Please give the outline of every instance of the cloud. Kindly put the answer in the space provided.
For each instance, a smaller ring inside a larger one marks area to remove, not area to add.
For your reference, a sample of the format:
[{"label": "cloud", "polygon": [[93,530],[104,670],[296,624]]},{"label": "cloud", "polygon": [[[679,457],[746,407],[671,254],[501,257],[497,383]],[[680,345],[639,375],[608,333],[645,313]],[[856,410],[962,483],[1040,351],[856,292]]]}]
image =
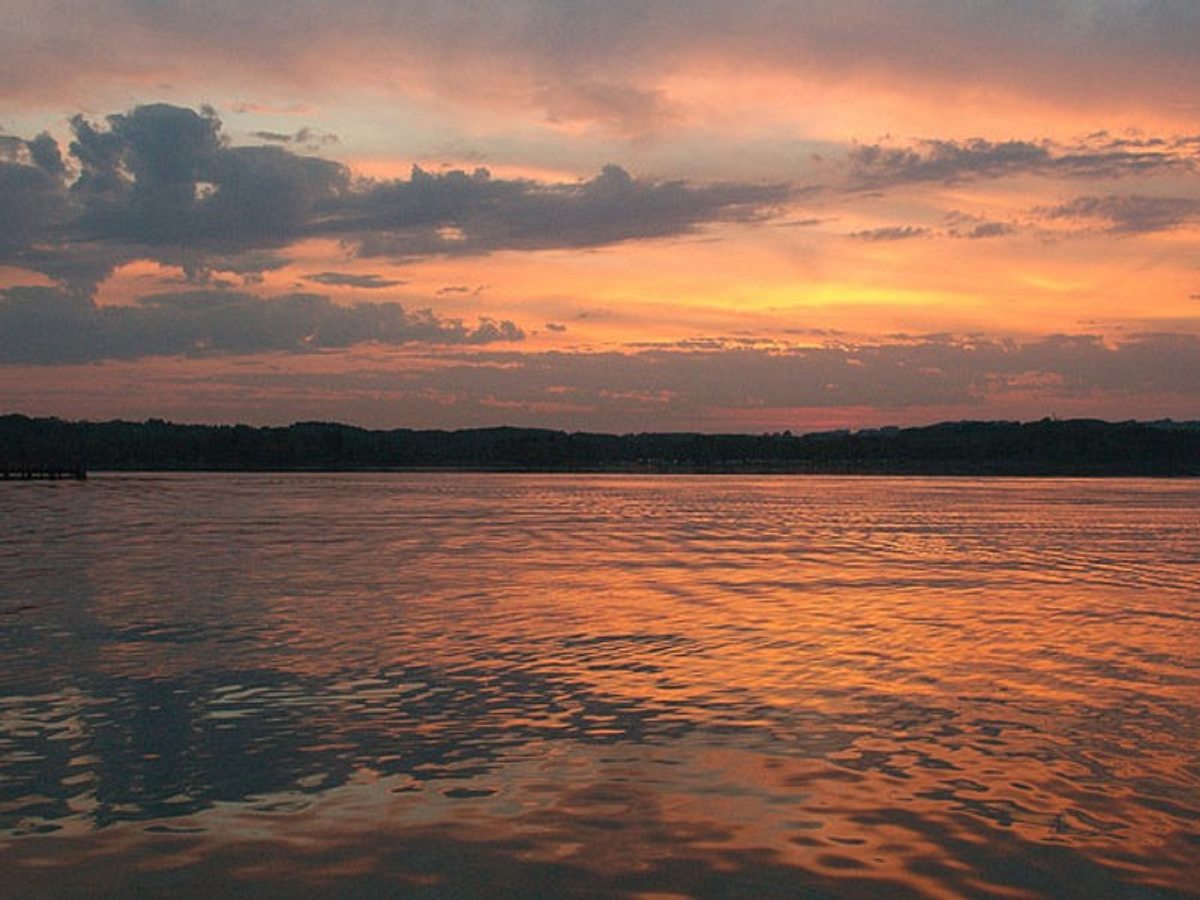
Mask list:
[{"label": "cloud", "polygon": [[870,242],[891,242],[917,238],[949,237],[974,240],[1000,237],[1015,233],[1018,229],[1014,223],[993,221],[956,211],[952,211],[945,216],[947,227],[940,229],[909,225],[899,226],[885,226],[851,232],[846,235],[852,239]]},{"label": "cloud", "polygon": [[990,220],[976,215],[954,210],[945,215],[947,226],[945,234],[954,238],[963,238],[973,240],[986,239],[1004,236],[1018,232],[1018,226],[1012,222]]},{"label": "cloud", "polygon": [[19,250],[48,237],[53,226],[57,224],[65,210],[64,199],[52,176],[39,167],[11,162],[0,162],[0,260],[7,253]]},{"label": "cloud", "polygon": [[0,134],[0,262],[4,255],[50,237],[53,229],[60,224],[67,210],[63,187],[66,171],[61,152],[55,139],[46,132],[28,141],[15,136]]},{"label": "cloud", "polygon": [[[44,134],[30,140],[6,136],[0,142],[0,261],[37,270],[85,291],[122,263],[143,257],[201,273],[215,271],[221,259],[261,260],[306,237],[335,237],[360,256],[402,260],[433,256],[483,255],[503,250],[579,249],[691,235],[719,222],[753,223],[776,217],[804,192],[788,183],[692,182],[639,178],[612,164],[588,180],[552,183],[528,179],[494,177],[485,169],[430,172],[414,165],[408,179],[355,180],[343,165],[319,156],[298,154],[285,146],[233,146],[212,107],[193,109],[159,103],[106,117],[103,126],[75,115],[68,164],[54,138]],[[854,190],[1035,172],[1065,175],[1176,170],[1196,154],[1190,138],[1114,138],[1100,131],[1079,141],[1069,153],[1046,142],[924,141],[909,147],[858,145],[849,150],[850,185]],[[1095,199],[1042,212],[1049,217],[1108,216],[1112,231],[1147,231],[1190,220],[1192,200]],[[933,235],[933,231],[915,226],[892,226],[854,232],[855,239],[882,241]],[[979,222],[953,236],[987,239],[1008,233],[1010,225]],[[291,143],[314,136],[306,127],[288,136]]]},{"label": "cloud", "polygon": [[50,134],[43,132],[30,141],[26,142],[31,162],[56,181],[60,181],[66,177],[66,169],[60,147],[57,142]]},{"label": "cloud", "polygon": [[593,179],[573,183],[547,184],[533,181],[493,179],[485,169],[431,173],[414,166],[410,179],[381,183],[355,197],[341,227],[357,235],[361,255],[409,256],[435,254],[479,254],[500,250],[598,247],[630,240],[683,236],[715,222],[763,220],[792,193],[788,185],[722,183],[695,186],[681,181],[654,181],[635,178],[618,166],[608,165]]},{"label": "cloud", "polygon": [[1200,199],[1175,196],[1106,195],[1079,197],[1059,205],[1040,208],[1035,211],[1050,219],[1070,219],[1097,220],[1105,223],[1108,232],[1128,234],[1147,233],[1168,230],[1192,223],[1200,219]]},{"label": "cloud", "polygon": [[107,118],[105,128],[75,115],[70,150],[79,175],[68,185],[54,139],[41,137],[29,142],[12,137],[0,147],[11,159],[0,162],[0,260],[56,274],[70,271],[70,255],[109,256],[107,270],[138,256],[166,262],[184,255],[204,269],[204,257],[222,258],[282,247],[307,236],[337,237],[367,256],[415,257],[436,254],[485,254],[498,250],[596,247],[625,241],[686,235],[714,222],[762,220],[791,195],[787,184],[705,184],[637,179],[618,166],[607,166],[592,180],[555,184],[523,179],[495,179],[485,170],[430,173],[414,166],[409,179],[355,182],[339,162],[297,154],[281,146],[231,146],[215,111],[152,103]]},{"label": "cloud", "polygon": [[303,276],[306,280],[330,286],[341,286],[375,290],[406,284],[405,280],[388,279],[376,274],[367,274],[363,275],[337,272],[322,272]]},{"label": "cloud", "polygon": [[961,236],[970,239],[983,239],[1004,236],[1012,233],[1017,229],[1010,223],[994,221],[987,221],[976,224],[966,231],[961,233]]},{"label": "cloud", "polygon": [[58,143],[50,134],[43,132],[31,140],[27,140],[11,135],[0,134],[0,161],[25,166],[31,166],[42,171],[56,181],[61,180],[65,175],[65,167]]},{"label": "cloud", "polygon": [[1088,140],[1064,149],[1047,141],[1036,142],[1017,140],[995,142],[979,138],[962,141],[926,139],[909,146],[892,146],[881,144],[857,144],[848,153],[851,187],[857,190],[930,182],[953,183],[972,179],[1005,177],[1023,174],[1034,174],[1065,178],[1117,178],[1134,175],[1193,173],[1197,170],[1197,155],[1184,138],[1145,141],[1135,146],[1130,142],[1110,139],[1106,133],[1099,133]]},{"label": "cloud", "polygon": [[[1074,109],[1089,107],[1177,111],[1193,107],[1200,85],[1194,54],[1200,8],[1184,0],[1069,0],[1013,6],[1012,0],[853,0],[783,3],[773,0],[744,0],[732,15],[726,0],[643,0],[516,0],[488,7],[486,16],[472,0],[444,0],[434,5],[418,0],[258,0],[235,9],[180,0],[102,0],[84,5],[63,0],[8,0],[0,30],[0,88],[6,97],[46,100],[122,84],[218,82],[306,90],[308,96],[366,81],[375,89],[435,96],[436,100],[541,107],[541,116],[585,116],[622,132],[645,123],[657,128],[674,98],[657,93],[673,74],[753,68],[817,82],[883,85],[942,98],[982,86],[992,94],[1024,96]],[[129,53],[112,54],[131,34],[138,36]],[[29,48],[56,65],[34,64]]]},{"label": "cloud", "polygon": [[[572,388],[575,399],[597,402],[602,390],[673,396],[675,412],[689,414],[706,407],[870,406],[899,408],[923,405],[977,403],[990,395],[1025,389],[1032,377],[1052,385],[1051,393],[1067,394],[1100,390],[1137,392],[1174,391],[1200,398],[1200,337],[1193,335],[1145,335],[1111,347],[1095,336],[1056,336],[1025,342],[945,337],[890,343],[841,344],[817,348],[732,347],[721,341],[695,349],[646,349],[633,353],[497,355],[505,364],[469,388],[477,393],[483,388],[501,396],[532,399],[549,384]],[[456,376],[448,375],[442,386],[455,385]],[[456,378],[465,380],[465,369]]]},{"label": "cloud", "polygon": [[348,187],[348,173],[340,164],[319,158],[295,155],[279,147],[230,147],[223,139],[220,120],[210,107],[197,111],[165,104],[138,106],[129,113],[109,116],[104,130],[80,116],[73,117],[71,153],[80,164],[80,175],[68,192],[79,207],[74,236],[88,240],[121,240],[146,245],[280,245],[305,233],[312,218],[325,213]]},{"label": "cloud", "polygon": [[671,103],[661,90],[650,90],[620,83],[589,81],[575,82],[554,82],[536,93],[537,101],[545,110],[546,119],[553,123],[582,121],[602,123],[624,137],[648,137],[675,124],[682,119],[682,113],[676,104]]},{"label": "cloud", "polygon": [[300,293],[266,300],[246,293],[200,290],[142,297],[135,306],[102,307],[83,296],[54,288],[21,287],[0,291],[0,363],[53,364],[167,355],[201,356],[271,352],[299,352],[348,347],[367,342],[390,344],[476,345],[523,340],[524,332],[511,322],[482,319],[473,328],[456,319],[443,319],[428,310],[409,311],[395,303],[336,305],[324,296]]},{"label": "cloud", "polygon": [[887,226],[853,232],[847,235],[851,238],[871,242],[887,242],[927,236],[931,234],[928,228],[913,226]]},{"label": "cloud", "polygon": [[[51,409],[61,415],[111,415],[196,414],[225,421],[300,418],[337,418],[382,426],[447,427],[505,424],[626,432],[644,430],[753,430],[832,422],[920,422],[935,418],[1033,418],[1053,414],[1102,415],[1109,418],[1186,417],[1200,400],[1200,335],[1193,333],[1136,334],[1113,344],[1092,335],[1059,335],[1021,341],[955,336],[926,336],[855,342],[843,336],[824,346],[749,345],[701,337],[681,344],[608,352],[569,350],[529,352],[455,342],[436,347],[418,342],[353,354],[354,364],[333,350],[324,364],[281,352],[268,360],[220,359],[218,354],[237,350],[190,349],[176,336],[169,347],[199,359],[174,357],[86,368],[11,368],[3,393],[10,407]],[[40,350],[7,341],[5,321],[0,322],[0,357],[11,363],[65,358],[60,347]],[[99,356],[88,350],[70,357],[84,362]],[[131,358],[109,352],[105,359]]]},{"label": "cloud", "polygon": [[270,131],[254,131],[251,136],[270,143],[303,145],[310,150],[316,150],[329,145],[340,143],[340,139],[336,134],[317,131],[307,126],[290,133]]},{"label": "cloud", "polygon": [[849,152],[851,178],[859,186],[874,187],[895,184],[936,181],[956,181],[967,177],[996,176],[1029,169],[1046,164],[1050,157],[1049,150],[1044,146],[1022,141],[993,142],[979,139],[964,142],[933,140],[922,141],[916,147],[891,147],[878,144],[856,145]]},{"label": "cloud", "polygon": [[1032,417],[1076,404],[1094,410],[1101,401],[1131,417],[1166,395],[1185,405],[1200,401],[1200,336],[1189,334],[1137,335],[1115,345],[1089,335],[1058,335],[1022,342],[946,336],[871,343],[840,343],[823,347],[738,346],[722,339],[697,339],[681,345],[642,348],[629,352],[518,352],[448,349],[425,366],[413,357],[396,366],[325,375],[231,375],[229,383],[248,389],[299,388],[337,393],[339,407],[365,421],[474,425],[494,422],[617,431],[689,429],[728,430],[732,424],[790,416],[795,421],[799,410],[875,410],[889,418],[910,420],[924,409],[957,410],[962,416],[986,415],[999,404],[1012,403]]}]

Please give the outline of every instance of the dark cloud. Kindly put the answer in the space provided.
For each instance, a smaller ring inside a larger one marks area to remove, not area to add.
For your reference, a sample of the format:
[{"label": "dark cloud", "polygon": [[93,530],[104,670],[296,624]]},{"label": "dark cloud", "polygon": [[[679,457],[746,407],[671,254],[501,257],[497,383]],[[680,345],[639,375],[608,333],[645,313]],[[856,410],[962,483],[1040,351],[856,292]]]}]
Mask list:
[{"label": "dark cloud", "polygon": [[15,136],[0,134],[0,160],[11,162],[27,162],[28,150],[28,142]]},{"label": "dark cloud", "polygon": [[964,142],[933,140],[923,141],[915,147],[890,147],[878,144],[856,145],[850,149],[849,158],[852,178],[858,185],[869,186],[936,181],[954,181],[969,177],[996,176],[1044,165],[1050,158],[1050,152],[1045,146],[1022,141],[993,142],[979,139]]},{"label": "dark cloud", "polygon": [[[566,183],[494,178],[484,169],[432,173],[415,166],[408,179],[355,181],[341,164],[316,156],[298,154],[284,146],[231,146],[214,109],[152,104],[107,117],[103,127],[79,115],[72,119],[71,166],[52,137],[0,139],[0,261],[36,269],[85,290],[122,262],[141,257],[184,266],[191,272],[216,272],[221,258],[251,258],[309,236],[336,237],[364,257],[416,258],[431,255],[487,254],[494,251],[600,247],[626,241],[689,236],[716,222],[756,222],[774,215],[802,192],[789,184],[695,183],[638,178],[612,164],[591,179]],[[1097,132],[1067,152],[1043,142],[925,141],[911,147],[857,146],[850,151],[851,183],[859,190],[914,183],[1041,172],[1068,175],[1146,171],[1182,165],[1188,139],[1116,138]],[[1110,216],[1113,231],[1153,230],[1191,217],[1189,200],[1154,201],[1133,197],[1123,200],[1094,198],[1046,214]],[[907,226],[863,230],[853,236],[863,240],[893,240],[933,234],[927,229]],[[1008,225],[978,222],[956,236],[983,238],[1007,234]],[[321,138],[307,127],[287,136],[290,143]]]},{"label": "dark cloud", "polygon": [[1041,208],[1035,211],[1050,219],[1071,219],[1098,220],[1105,223],[1106,230],[1115,233],[1147,233],[1173,229],[1200,219],[1200,199],[1172,196],[1117,195],[1084,196],[1056,206]]},{"label": "dark cloud", "polygon": [[1004,236],[1012,233],[1017,229],[1010,223],[991,221],[976,224],[960,235],[969,239],[983,239]]},{"label": "dark cloud", "polygon": [[1197,154],[1181,139],[1163,140],[1159,143],[1144,142],[1138,146],[1092,135],[1091,139],[1072,147],[1059,147],[1048,141],[1036,142],[1014,140],[999,142],[977,139],[963,141],[941,140],[923,140],[911,146],[894,147],[881,144],[854,145],[849,152],[851,184],[856,189],[869,189],[895,185],[931,182],[951,183],[980,178],[995,178],[1024,174],[1035,174],[1066,178],[1117,178],[1133,175],[1196,172]]},{"label": "dark cloud", "polygon": [[185,246],[157,248],[156,256],[163,264],[177,266],[183,270],[185,282],[196,285],[208,285],[219,279],[217,273],[227,273],[239,276],[245,284],[260,283],[263,273],[280,270],[289,264],[289,259],[276,250],[232,247],[227,250],[209,246],[201,249]]},{"label": "dark cloud", "polygon": [[8,254],[24,249],[33,243],[48,238],[66,210],[66,205],[60,189],[54,178],[40,167],[5,161],[0,163],[0,261]]},{"label": "dark cloud", "polygon": [[147,245],[279,245],[306,233],[312,218],[327,212],[349,183],[348,173],[340,164],[313,157],[298,156],[276,147],[229,147],[223,139],[220,121],[212,109],[195,110],[155,103],[107,118],[107,129],[101,129],[79,115],[71,121],[75,137],[70,150],[82,169],[69,193],[79,206],[75,227],[77,236],[91,241],[118,240]]},{"label": "dark cloud", "polygon": [[358,274],[335,272],[323,272],[305,275],[305,280],[331,286],[342,286],[374,290],[398,286],[408,283],[404,280],[388,279],[376,274]]},{"label": "dark cloud", "polygon": [[[189,256],[195,268],[215,268],[204,261],[282,247],[300,238],[324,235],[343,239],[364,255],[485,254],[496,250],[602,246],[628,240],[686,235],[714,222],[755,220],[768,215],[791,195],[788,185],[687,183],[636,179],[617,166],[608,166],[592,180],[560,184],[492,178],[486,170],[429,173],[415,166],[409,179],[354,182],[341,164],[319,157],[299,155],[282,146],[230,146],[215,110],[152,104],[107,117],[104,128],[79,115],[73,118],[70,151],[79,172],[72,184],[65,184],[65,165],[53,139],[45,135],[28,142],[13,137],[0,142],[0,259],[53,273],[70,272],[71,255],[95,256],[98,246],[109,250],[108,269],[139,256],[165,262]],[[307,128],[291,136],[293,142],[315,137]],[[33,246],[53,236],[52,246]]]},{"label": "dark cloud", "polygon": [[270,143],[301,145],[310,150],[314,150],[341,142],[336,134],[316,131],[308,127],[303,127],[294,132],[288,133],[269,131],[254,131],[251,136]]},{"label": "dark cloud", "polygon": [[67,173],[61,150],[56,140],[47,133],[43,132],[33,139],[27,142],[27,145],[32,163],[57,181],[64,179]]},{"label": "dark cloud", "polygon": [[853,232],[847,235],[851,238],[871,242],[883,242],[903,240],[912,238],[929,236],[931,232],[928,228],[913,226],[887,226]]},{"label": "dark cloud", "polygon": [[33,167],[40,170],[57,182],[65,178],[66,172],[61,151],[57,142],[50,134],[44,132],[29,141],[15,136],[0,134],[0,162]]},{"label": "dark cloud", "polygon": [[593,180],[564,184],[546,184],[534,181],[493,179],[487,171],[430,173],[415,166],[409,180],[379,184],[356,197],[352,207],[357,214],[348,217],[342,227],[357,233],[362,255],[480,254],[503,249],[591,248],[637,239],[649,239],[692,234],[704,225],[725,221],[751,221],[763,219],[791,196],[788,185],[723,184],[693,185],[679,181],[653,181],[635,178],[618,166],[608,165]]},{"label": "dark cloud", "polygon": [[135,306],[98,306],[87,297],[54,288],[24,287],[0,291],[0,363],[52,364],[167,355],[193,356],[271,352],[298,352],[347,347],[367,342],[395,345],[420,344],[481,344],[521,340],[525,334],[511,322],[483,319],[473,328],[456,319],[442,319],[428,310],[409,311],[395,303],[336,305],[326,297],[312,294],[294,294],[267,300],[245,293],[201,290],[142,297]]},{"label": "dark cloud", "polygon": [[559,333],[567,332],[567,326],[559,323],[546,323],[545,326],[548,331]]},{"label": "dark cloud", "polygon": [[496,422],[616,431],[727,428],[729,420],[760,410],[870,408],[897,411],[931,407],[987,411],[988,404],[1016,397],[1027,409],[1052,411],[1057,403],[1119,398],[1134,406],[1140,398],[1182,397],[1186,403],[1200,401],[1200,336],[1189,334],[1138,335],[1114,346],[1092,335],[1063,335],[1022,342],[946,336],[867,344],[844,342],[819,348],[737,345],[725,339],[694,339],[675,345],[624,352],[450,352],[439,354],[434,369],[364,370],[330,376],[233,376],[239,385],[269,391],[274,379],[289,392],[301,385],[337,392],[339,407],[363,420],[424,422],[439,425]]},{"label": "dark cloud", "polygon": [[973,240],[1000,237],[1015,233],[1018,229],[1017,225],[1012,222],[994,221],[958,211],[952,211],[946,215],[947,228],[945,233],[951,237],[969,239]]}]

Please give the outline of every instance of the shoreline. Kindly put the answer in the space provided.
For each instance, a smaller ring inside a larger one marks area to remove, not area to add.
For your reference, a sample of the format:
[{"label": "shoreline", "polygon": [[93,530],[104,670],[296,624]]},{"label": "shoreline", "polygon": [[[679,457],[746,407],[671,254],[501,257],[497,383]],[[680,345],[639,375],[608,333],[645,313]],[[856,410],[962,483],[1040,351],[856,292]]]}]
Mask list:
[{"label": "shoreline", "polygon": [[106,467],[88,468],[87,475],[156,474],[217,474],[272,475],[297,474],[443,474],[697,476],[917,477],[974,478],[1065,478],[1098,479],[1123,478],[1186,479],[1200,478],[1200,471],[1173,471],[1004,468],[935,468],[909,467],[811,468],[758,466],[740,466],[600,467],[445,466],[292,467],[138,467],[124,468]]}]

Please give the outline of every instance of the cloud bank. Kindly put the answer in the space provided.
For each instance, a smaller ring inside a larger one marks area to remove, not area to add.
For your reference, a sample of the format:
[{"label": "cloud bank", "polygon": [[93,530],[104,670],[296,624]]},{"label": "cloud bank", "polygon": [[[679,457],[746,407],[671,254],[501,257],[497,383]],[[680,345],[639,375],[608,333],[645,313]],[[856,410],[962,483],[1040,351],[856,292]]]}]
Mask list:
[{"label": "cloud bank", "polygon": [[1190,138],[1160,139],[1138,143],[1113,139],[1103,133],[1073,147],[1058,147],[1048,141],[1038,142],[1014,140],[996,142],[978,138],[965,141],[926,139],[911,145],[858,144],[852,147],[848,155],[851,184],[854,189],[877,189],[882,187],[935,182],[950,184],[971,180],[1021,175],[1035,175],[1074,179],[1112,179],[1134,176],[1193,174],[1200,170],[1200,155]]},{"label": "cloud bank", "polygon": [[[8,0],[5,28],[0,29],[0,89],[9,97],[42,98],[87,90],[97,79],[145,84],[199,77],[319,92],[330,85],[367,82],[386,90],[414,90],[464,102],[487,100],[539,105],[544,119],[600,122],[619,132],[650,132],[679,116],[672,97],[659,86],[673,74],[699,67],[753,68],[830,84],[869,83],[944,96],[977,86],[1072,107],[1110,105],[1165,110],[1193,108],[1200,84],[1195,48],[1200,29],[1200,7],[1185,0],[1070,0],[1019,4],[1009,0],[806,0],[743,0],[734,11],[724,0],[511,0],[501,3],[406,0],[262,0],[237,6],[185,0],[98,0],[82,5],[65,0]],[[110,52],[135,38],[137,54]],[[35,65],[30,47],[55,66]]]},{"label": "cloud bank", "polygon": [[428,310],[407,311],[397,303],[337,305],[321,295],[299,293],[270,299],[233,291],[196,291],[158,294],[141,298],[135,306],[101,307],[84,296],[53,288],[25,287],[0,291],[0,364],[58,364],[177,355],[208,356],[278,352],[296,353],[348,347],[369,342],[390,345],[480,345],[523,340],[524,332],[511,322],[482,319],[473,328],[458,320],[438,317]]},{"label": "cloud bank", "polygon": [[808,348],[738,345],[736,341],[707,340],[620,352],[508,352],[483,349],[467,353],[451,348],[432,357],[420,353],[391,365],[339,373],[230,372],[196,380],[222,389],[233,387],[275,404],[284,418],[319,413],[311,404],[287,408],[299,390],[304,397],[338,396],[338,408],[362,422],[441,426],[509,423],[610,431],[691,429],[744,431],[758,423],[820,421],[823,416],[847,416],[859,423],[867,409],[877,421],[912,422],[935,416],[994,417],[997,411],[1032,407],[1048,411],[1136,410],[1143,419],[1164,396],[1191,406],[1200,401],[1200,336],[1163,334],[1135,336],[1113,345],[1089,335],[1060,335],[1026,342],[938,337]]},{"label": "cloud bank", "polygon": [[1115,234],[1139,234],[1170,230],[1200,220],[1200,199],[1175,196],[1119,195],[1082,196],[1065,203],[1039,209],[1040,213],[1050,219],[1082,220],[1101,223],[1102,228]]},{"label": "cloud bank", "polygon": [[321,157],[299,155],[281,146],[230,146],[215,110],[151,104],[109,117],[102,127],[77,114],[66,164],[55,140],[46,134],[29,141],[8,137],[0,170],[0,261],[24,266],[72,283],[97,281],[123,260],[145,258],[204,269],[206,260],[240,256],[243,263],[269,258],[249,253],[282,247],[305,237],[336,237],[364,256],[407,258],[434,255],[485,254],[500,250],[598,247],[632,240],[689,235],[711,223],[762,219],[791,195],[787,184],[696,184],[638,179],[613,164],[588,181],[557,183],[494,178],[484,169],[431,173],[414,166],[408,179],[356,181],[342,164]]},{"label": "cloud bank", "polygon": [[[607,390],[629,397],[657,398],[658,405],[679,411],[709,406],[733,408],[863,406],[902,408],[917,405],[974,403],[1001,392],[1034,389],[1061,396],[1099,391],[1182,393],[1200,399],[1200,335],[1147,334],[1111,344],[1091,335],[1058,335],[1031,341],[930,337],[883,343],[843,344],[812,348],[738,346],[723,341],[705,349],[667,346],[628,353],[592,353],[491,354],[491,359],[505,364],[487,372],[486,390],[500,396],[529,400],[572,397],[577,401],[601,403]],[[444,386],[478,394],[483,384],[471,374],[489,363],[486,354],[438,376]]]}]

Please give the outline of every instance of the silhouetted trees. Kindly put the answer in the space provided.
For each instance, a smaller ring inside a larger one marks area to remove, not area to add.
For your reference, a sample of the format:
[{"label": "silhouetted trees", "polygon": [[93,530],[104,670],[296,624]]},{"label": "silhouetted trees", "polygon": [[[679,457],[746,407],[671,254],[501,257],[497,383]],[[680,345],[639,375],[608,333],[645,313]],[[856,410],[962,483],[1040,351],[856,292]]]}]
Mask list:
[{"label": "silhouetted trees", "polygon": [[408,468],[455,468],[545,471],[602,470],[940,474],[1200,475],[1200,422],[1107,422],[1089,419],[1030,422],[949,422],[926,427],[824,432],[795,436],[790,433],[744,434],[649,433],[618,435],[506,427],[450,431],[401,429],[377,431],[333,423],[303,422],[284,427],[180,425],[153,419],[142,422],[73,422],[12,414],[0,417],[0,466],[85,465],[94,470],[358,470]]}]

